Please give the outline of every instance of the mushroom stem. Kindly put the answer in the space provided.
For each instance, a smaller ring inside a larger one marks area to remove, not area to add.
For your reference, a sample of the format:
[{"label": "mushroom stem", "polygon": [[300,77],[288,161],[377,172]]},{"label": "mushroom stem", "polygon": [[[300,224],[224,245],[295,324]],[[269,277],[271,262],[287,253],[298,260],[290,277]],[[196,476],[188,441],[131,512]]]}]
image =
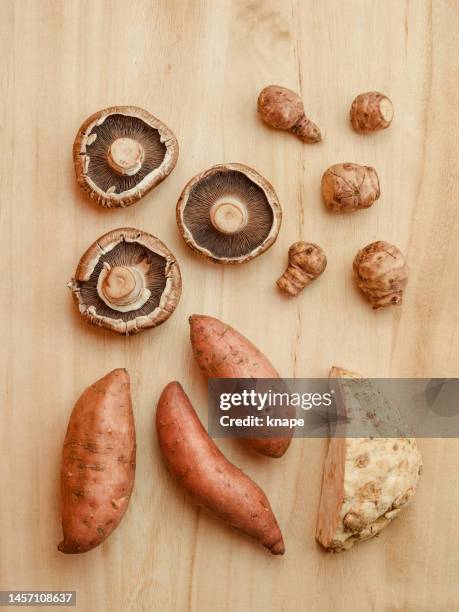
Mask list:
[{"label": "mushroom stem", "polygon": [[224,201],[216,201],[210,209],[210,220],[217,231],[226,234],[233,234],[242,230],[246,225],[248,221],[248,215],[246,207],[240,202],[236,200],[229,200],[227,197]]},{"label": "mushroom stem", "polygon": [[150,296],[150,292],[146,287],[146,283],[145,274],[148,270],[149,266],[143,262],[137,266],[116,266],[112,268],[106,262],[99,278],[98,289],[99,296],[107,305],[116,310],[123,311],[128,311],[138,309],[147,301]]},{"label": "mushroom stem", "polygon": [[110,146],[107,153],[107,160],[111,168],[120,175],[132,176],[138,172],[142,166],[145,157],[142,145],[137,141],[131,138],[123,137],[113,141]]},{"label": "mushroom stem", "polygon": [[102,283],[102,290],[108,301],[116,304],[125,305],[135,301],[143,288],[143,284],[137,275],[134,274],[133,269],[122,266],[117,266],[109,270]]}]

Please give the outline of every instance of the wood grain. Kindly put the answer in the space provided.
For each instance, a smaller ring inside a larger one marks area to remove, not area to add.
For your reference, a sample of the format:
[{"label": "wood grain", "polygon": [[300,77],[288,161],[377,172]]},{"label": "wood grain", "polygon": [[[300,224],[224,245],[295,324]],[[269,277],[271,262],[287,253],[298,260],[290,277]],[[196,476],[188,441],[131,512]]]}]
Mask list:
[{"label": "wood grain", "polygon": [[[205,420],[207,388],[190,355],[187,318],[194,311],[218,316],[252,338],[284,376],[324,376],[333,363],[370,376],[457,376],[459,371],[458,128],[458,8],[456,0],[344,0],[172,0],[150,1],[4,0],[0,3],[1,86],[0,119],[3,146],[0,158],[2,278],[0,285],[2,309],[0,476],[3,490],[0,506],[0,589],[72,589],[78,592],[78,610],[238,611],[261,610],[450,612],[459,609],[459,486],[459,441],[421,440],[426,470],[414,505],[377,539],[330,557],[317,548],[313,538],[325,440],[295,440],[285,458],[274,461],[250,455],[236,441],[225,441],[220,448],[265,488],[283,528],[288,553],[282,558],[272,558],[256,545],[195,509],[164,471],[153,429],[154,406],[165,383],[179,378]],[[107,543],[87,555],[65,557],[55,549],[60,537],[58,482],[61,447],[70,410],[82,389],[114,367],[127,367],[131,375],[138,436],[138,466],[135,492],[125,519]],[[184,275],[184,294],[175,315],[161,328],[127,339],[88,326],[78,317],[66,286],[84,249],[102,233],[128,224],[159,236],[177,255]],[[274,184],[285,212],[277,244],[263,256],[243,267],[216,267],[199,260],[186,248],[175,226],[175,204],[184,184],[195,174],[216,163],[234,161],[253,166]],[[166,181],[131,209],[109,211],[97,208],[77,188],[72,165],[72,143],[80,123],[94,111],[120,103],[144,107],[171,127],[181,143],[178,166]],[[394,242],[407,254],[412,272],[403,308],[373,313],[352,283],[351,262],[357,249],[378,238]],[[372,209],[347,216],[328,214],[320,200],[320,177],[329,164],[350,161],[376,166],[381,180],[382,197]],[[266,128],[255,114],[257,93],[270,82],[301,90],[308,114],[324,131],[324,143],[307,146],[289,134]],[[284,299],[274,286],[285,267],[288,246],[298,238],[319,243],[330,261],[326,273],[296,300]],[[346,115],[356,93],[378,88],[393,99],[396,115],[390,130],[364,137],[353,132]]]}]

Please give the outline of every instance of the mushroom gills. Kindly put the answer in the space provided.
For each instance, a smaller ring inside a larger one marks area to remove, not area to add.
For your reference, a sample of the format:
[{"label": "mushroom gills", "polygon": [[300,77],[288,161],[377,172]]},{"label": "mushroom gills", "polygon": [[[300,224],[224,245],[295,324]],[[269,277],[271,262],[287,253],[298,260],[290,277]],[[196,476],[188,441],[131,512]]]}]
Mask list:
[{"label": "mushroom gills", "polygon": [[98,315],[122,320],[127,322],[140,316],[147,315],[160,305],[161,297],[166,287],[167,277],[167,263],[165,258],[158,254],[137,243],[122,241],[110,250],[102,254],[90,277],[87,281],[80,281],[79,291],[82,303],[93,308]]},{"label": "mushroom gills", "polygon": [[88,161],[84,172],[102,191],[119,194],[134,188],[148,175],[161,165],[166,155],[167,148],[158,131],[137,117],[119,114],[114,114],[106,117],[102,123],[93,126],[87,140],[85,154]]},{"label": "mushroom gills", "polygon": [[236,259],[252,252],[266,240],[270,233],[273,223],[273,211],[262,188],[241,172],[234,170],[216,172],[200,180],[191,190],[183,212],[184,223],[197,245],[218,258]]}]

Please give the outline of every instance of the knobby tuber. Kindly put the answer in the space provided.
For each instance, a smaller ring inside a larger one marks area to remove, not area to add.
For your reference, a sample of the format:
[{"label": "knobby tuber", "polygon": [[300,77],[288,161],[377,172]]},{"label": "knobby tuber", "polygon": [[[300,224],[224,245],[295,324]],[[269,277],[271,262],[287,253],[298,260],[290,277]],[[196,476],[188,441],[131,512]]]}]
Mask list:
[{"label": "knobby tuber", "polygon": [[[337,552],[349,549],[357,542],[369,539],[376,535],[398,515],[401,509],[411,502],[415,493],[422,467],[422,458],[414,438],[402,437],[346,437],[346,432],[341,430],[338,436],[330,439],[324,470],[316,534],[317,541],[326,549]],[[365,401],[363,405],[359,395],[362,387],[351,383],[361,376],[339,368],[332,368],[330,378],[336,380],[332,387],[335,391],[338,414],[350,423],[355,419],[366,420],[374,425],[378,397],[372,382],[365,380]],[[392,430],[397,431],[398,421],[396,411],[389,406],[385,426],[394,418]]]},{"label": "knobby tuber", "polygon": [[116,369],[89,387],[81,396],[72,411],[63,448],[61,475],[62,523],[64,538],[57,548],[64,553],[82,553],[93,549],[106,539],[117,526],[126,511],[134,485],[136,452],[135,429],[131,401],[129,375],[125,369]]},{"label": "knobby tuber", "polygon": [[363,166],[353,163],[344,163],[342,164],[336,164],[328,168],[323,175],[321,185],[323,198],[326,205],[330,210],[337,212],[353,212],[357,210],[371,207],[380,195],[380,189],[378,177],[375,169],[369,166]]},{"label": "knobby tuber", "polygon": [[321,247],[313,243],[308,243],[303,241],[299,241],[290,246],[288,254],[288,266],[285,272],[277,281],[277,285],[282,292],[292,296],[296,296],[308,285],[315,279],[322,274],[326,267],[327,261],[325,254]]},{"label": "knobby tuber", "polygon": [[[194,355],[203,373],[209,378],[280,378],[278,373],[266,357],[247,339],[231,327],[213,317],[202,315],[192,315],[189,320],[190,324],[190,337]],[[261,454],[275,458],[281,457],[286,451],[291,441],[292,429],[287,437],[264,437],[243,439],[246,444]]]},{"label": "knobby tuber", "polygon": [[372,305],[373,309],[401,304],[403,297],[403,293],[408,281],[408,267],[404,256],[396,246],[384,241],[377,241],[366,246],[357,253],[353,263],[353,270],[358,286]]},{"label": "knobby tuber", "polygon": [[182,387],[178,382],[171,382],[163,391],[158,403],[156,415],[156,424],[159,443],[168,468],[177,481],[188,491],[196,502],[232,526],[252,537],[274,554],[283,554],[285,550],[282,534],[268,500],[261,488],[239,469],[226,459],[205,430]]},{"label": "knobby tuber", "polygon": [[386,95],[373,91],[360,94],[354,100],[351,106],[350,114],[350,118],[353,128],[359,132],[365,132],[376,131],[388,128],[392,121],[394,113],[391,100]]},{"label": "knobby tuber", "polygon": [[275,85],[271,85],[264,88],[259,95],[258,100],[258,111],[265,122],[272,127],[289,131],[301,139],[304,143],[316,143],[322,140],[321,132],[318,126],[306,117],[302,100],[297,93],[289,89]]}]

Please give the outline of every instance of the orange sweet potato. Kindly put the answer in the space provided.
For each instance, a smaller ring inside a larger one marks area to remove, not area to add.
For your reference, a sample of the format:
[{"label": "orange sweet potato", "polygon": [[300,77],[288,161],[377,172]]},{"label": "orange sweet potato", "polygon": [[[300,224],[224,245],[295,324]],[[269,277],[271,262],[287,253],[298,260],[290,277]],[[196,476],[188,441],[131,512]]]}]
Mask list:
[{"label": "orange sweet potato", "polygon": [[127,508],[134,484],[136,447],[134,421],[131,402],[129,374],[123,369],[116,369],[92,385],[81,395],[71,414],[63,449],[61,476],[62,522],[64,538],[57,548],[64,553],[81,553],[91,550],[105,540],[119,523]]},{"label": "orange sweet potato", "polygon": [[163,391],[158,403],[156,415],[156,426],[160,446],[168,468],[177,481],[188,491],[196,502],[226,522],[257,540],[273,554],[283,554],[285,550],[281,532],[268,500],[261,488],[239,469],[226,459],[206,432],[179,382],[171,382]]},{"label": "orange sweet potato", "polygon": [[[189,318],[191,343],[194,355],[203,373],[209,378],[280,378],[278,373],[266,357],[246,338],[228,325],[213,317],[202,315],[193,315]],[[245,439],[246,443],[261,454],[276,458],[281,457],[286,451],[291,441],[291,436],[270,438],[271,437]]]}]

